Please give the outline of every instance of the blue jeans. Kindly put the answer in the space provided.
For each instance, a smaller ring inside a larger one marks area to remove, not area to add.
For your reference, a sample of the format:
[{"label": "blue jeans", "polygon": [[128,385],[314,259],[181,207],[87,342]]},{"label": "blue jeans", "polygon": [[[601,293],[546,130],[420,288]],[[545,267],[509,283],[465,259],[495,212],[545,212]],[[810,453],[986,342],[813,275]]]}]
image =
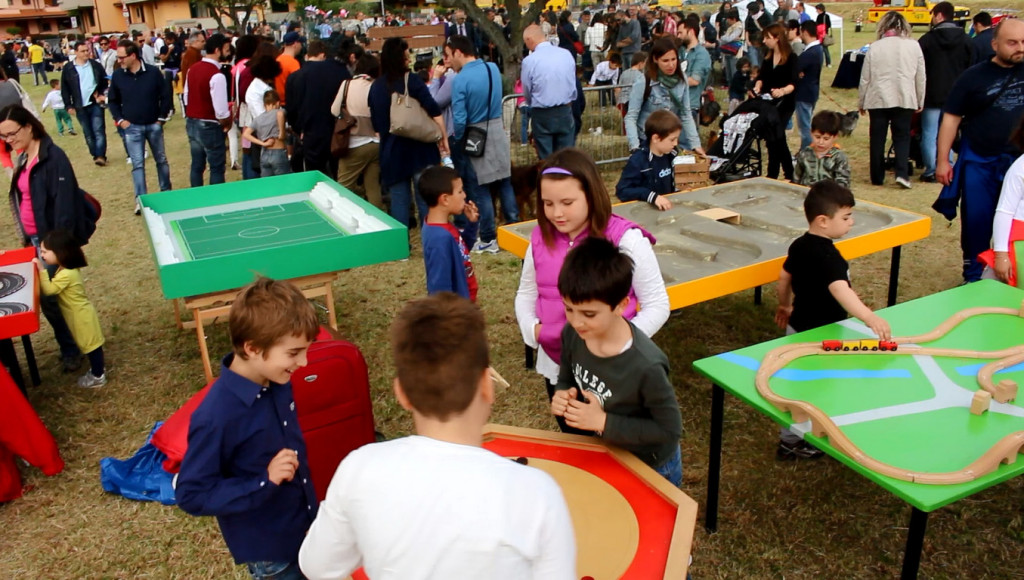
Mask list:
[{"label": "blue jeans", "polygon": [[677,448],[669,459],[654,469],[678,488],[681,484],[683,479],[681,457],[681,449],[678,445]]},{"label": "blue jeans", "polygon": [[262,561],[260,562],[251,562],[245,563],[248,569],[250,574],[254,580],[306,580],[297,562],[282,562]]},{"label": "blue jeans", "polygon": [[530,111],[533,127],[533,135],[539,158],[543,160],[558,150],[575,145],[575,125],[572,113],[572,109],[568,104],[559,107],[545,108],[532,107]]},{"label": "blue jeans", "polygon": [[260,164],[261,170],[260,177],[266,177],[290,174],[291,168],[286,149],[263,149],[261,153]]},{"label": "blue jeans", "polygon": [[[59,306],[56,295],[49,295],[40,293],[40,308],[51,327],[63,358],[77,358],[82,355],[76,343]],[[55,275],[59,266],[55,264],[45,264],[51,278]],[[38,236],[30,236],[30,242],[36,249],[38,256],[40,240]],[[41,261],[45,263],[39,255]]]},{"label": "blue jeans", "polygon": [[419,179],[424,168],[413,175],[412,179],[401,181],[387,185],[386,190],[390,198],[390,215],[403,226],[409,227],[413,197],[415,194],[415,201],[418,213],[418,222],[422,223],[427,214],[427,207],[419,192]]},{"label": "blue jeans", "polygon": [[49,83],[46,72],[45,66],[45,62],[38,63],[33,63],[31,66],[33,71],[33,75],[34,81],[35,86],[39,86],[39,76],[42,75],[42,84],[45,85]]},{"label": "blue jeans", "polygon": [[246,180],[259,178],[261,176],[254,166],[251,151],[250,149],[242,149],[242,179]]},{"label": "blue jeans", "polygon": [[761,61],[761,53],[760,48],[752,45],[748,44],[747,49],[745,53],[750,63],[751,67],[760,67]]},{"label": "blue jeans", "polygon": [[99,105],[94,104],[76,109],[76,115],[79,121],[89,152],[93,158],[106,158],[106,141],[104,111]]},{"label": "blue jeans", "polygon": [[210,169],[210,184],[220,184],[225,182],[226,155],[225,132],[217,121],[186,118],[186,133],[188,137],[191,155],[190,187],[203,187],[203,175],[208,161]]},{"label": "blue jeans", "polygon": [[125,136],[125,142],[132,165],[132,177],[135,197],[148,193],[145,175],[145,144],[148,143],[156,164],[159,186],[161,191],[168,191],[172,189],[169,166],[166,155],[162,126],[159,122],[147,125],[139,124],[132,124],[124,130]]},{"label": "blue jeans", "polygon": [[812,141],[811,132],[811,121],[816,103],[812,102],[795,101],[795,107],[797,125],[800,133],[800,145],[799,149],[801,150],[810,145]]},{"label": "blue jeans", "polygon": [[[937,136],[942,114],[942,108],[926,108],[922,110],[921,119],[921,153],[924,166],[923,176],[934,176],[936,171],[937,157]],[[952,151],[949,158],[952,162]]]}]

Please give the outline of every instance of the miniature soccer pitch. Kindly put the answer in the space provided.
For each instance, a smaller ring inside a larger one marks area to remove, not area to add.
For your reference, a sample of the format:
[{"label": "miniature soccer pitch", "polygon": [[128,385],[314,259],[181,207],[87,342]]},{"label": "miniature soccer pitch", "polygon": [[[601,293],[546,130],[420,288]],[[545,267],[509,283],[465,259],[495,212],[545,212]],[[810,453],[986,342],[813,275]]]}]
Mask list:
[{"label": "miniature soccer pitch", "polygon": [[309,201],[305,200],[193,217],[171,221],[172,229],[181,246],[188,253],[188,259],[203,259],[240,253],[246,251],[278,247],[346,235],[346,233]]}]

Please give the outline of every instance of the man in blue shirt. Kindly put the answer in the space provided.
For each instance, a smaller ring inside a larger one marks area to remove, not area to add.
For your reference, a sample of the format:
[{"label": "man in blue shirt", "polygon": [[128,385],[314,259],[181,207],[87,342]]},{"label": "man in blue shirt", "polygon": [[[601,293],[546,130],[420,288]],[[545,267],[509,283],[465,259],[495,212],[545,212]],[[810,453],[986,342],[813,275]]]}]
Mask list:
[{"label": "man in blue shirt", "polygon": [[117,57],[121,65],[111,77],[108,101],[111,114],[117,126],[125,132],[125,143],[132,165],[132,178],[136,200],[135,209],[136,216],[140,213],[139,196],[147,193],[144,164],[145,160],[145,145],[148,141],[157,167],[158,180],[161,192],[171,190],[170,172],[164,145],[163,126],[170,116],[172,98],[170,89],[160,72],[154,66],[147,66],[141,60],[140,47],[132,41],[122,39],[117,46]]},{"label": "man in blue shirt", "polygon": [[306,351],[318,332],[317,315],[301,291],[289,283],[262,278],[242,289],[230,309],[229,328],[234,352],[224,358],[221,374],[190,418],[188,445],[174,491],[180,508],[192,515],[215,515],[228,547],[236,563],[246,563],[254,579],[273,578],[290,580],[303,578],[297,563],[299,548],[317,512],[318,502],[311,478],[305,443],[297,419],[289,376],[307,363]]},{"label": "man in blue shirt", "polygon": [[823,49],[817,38],[817,24],[812,21],[807,21],[800,24],[800,38],[805,44],[804,51],[799,55],[797,67],[798,73],[798,79],[795,89],[795,108],[797,125],[800,133],[800,151],[811,144],[811,121],[820,90],[820,74],[824,59]]},{"label": "man in blue shirt", "polygon": [[530,25],[523,32],[524,45],[532,52],[523,60],[521,74],[525,103],[529,106],[535,145],[540,159],[545,159],[557,150],[575,145],[575,126],[570,105],[576,100],[576,64],[571,54],[550,44],[539,25]]},{"label": "man in blue shirt", "polygon": [[76,52],[74,60],[63,68],[61,83],[62,97],[68,113],[77,116],[90,153],[96,165],[103,166],[107,165],[104,111],[102,107],[108,83],[104,70],[100,63],[90,57],[90,49],[84,41],[78,43],[75,48]]},{"label": "man in blue shirt", "polygon": [[[480,237],[471,251],[497,253],[495,214],[490,189],[495,187],[499,188],[503,215],[507,224],[519,221],[519,213],[510,179],[511,164],[509,142],[504,136],[501,113],[502,86],[500,73],[496,64],[477,59],[472,40],[462,35],[453,35],[448,39],[444,51],[457,75],[452,79],[451,109],[455,142],[451,149],[461,151],[459,156],[465,158],[460,169],[465,173],[473,171],[472,179],[462,178],[471,199],[480,211]],[[466,130],[468,126],[484,129],[487,135],[482,156],[469,156],[464,153]]]}]

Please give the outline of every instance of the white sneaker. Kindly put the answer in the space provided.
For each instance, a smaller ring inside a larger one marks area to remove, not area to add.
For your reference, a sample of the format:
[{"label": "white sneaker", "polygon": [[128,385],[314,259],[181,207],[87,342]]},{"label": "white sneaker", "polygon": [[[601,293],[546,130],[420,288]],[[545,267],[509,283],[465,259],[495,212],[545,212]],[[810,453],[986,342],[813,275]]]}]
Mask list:
[{"label": "white sneaker", "polygon": [[82,388],[98,388],[104,386],[107,381],[105,374],[102,374],[98,377],[92,374],[90,370],[78,379],[77,385]]},{"label": "white sneaker", "polygon": [[140,201],[138,197],[136,197],[135,202],[134,214],[137,216],[141,214],[141,205]]},{"label": "white sneaker", "polygon": [[896,177],[896,183],[904,189],[911,189],[912,185],[908,179],[901,177]]},{"label": "white sneaker", "polygon": [[485,253],[497,254],[500,250],[496,240],[496,239],[489,242],[483,242],[482,240],[478,240],[474,245],[472,249],[473,253]]}]

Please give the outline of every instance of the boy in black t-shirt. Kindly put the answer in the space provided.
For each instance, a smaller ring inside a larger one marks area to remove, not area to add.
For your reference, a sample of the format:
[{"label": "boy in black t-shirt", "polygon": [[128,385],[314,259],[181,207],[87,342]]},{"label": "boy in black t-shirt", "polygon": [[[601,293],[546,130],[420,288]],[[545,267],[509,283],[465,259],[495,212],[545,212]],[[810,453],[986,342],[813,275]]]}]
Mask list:
[{"label": "boy in black t-shirt", "polygon": [[[843,320],[850,314],[859,319],[883,340],[891,339],[890,325],[864,304],[850,284],[848,264],[833,244],[833,240],[838,239],[847,234],[853,225],[852,209],[856,202],[850,190],[830,180],[821,180],[811,187],[804,202],[804,209],[809,225],[808,232],[792,243],[778,281],[777,291],[779,304],[775,316],[776,323],[790,334],[800,332]],[[817,458],[823,453],[808,444],[799,435],[782,428],[777,453],[778,459]]]}]

